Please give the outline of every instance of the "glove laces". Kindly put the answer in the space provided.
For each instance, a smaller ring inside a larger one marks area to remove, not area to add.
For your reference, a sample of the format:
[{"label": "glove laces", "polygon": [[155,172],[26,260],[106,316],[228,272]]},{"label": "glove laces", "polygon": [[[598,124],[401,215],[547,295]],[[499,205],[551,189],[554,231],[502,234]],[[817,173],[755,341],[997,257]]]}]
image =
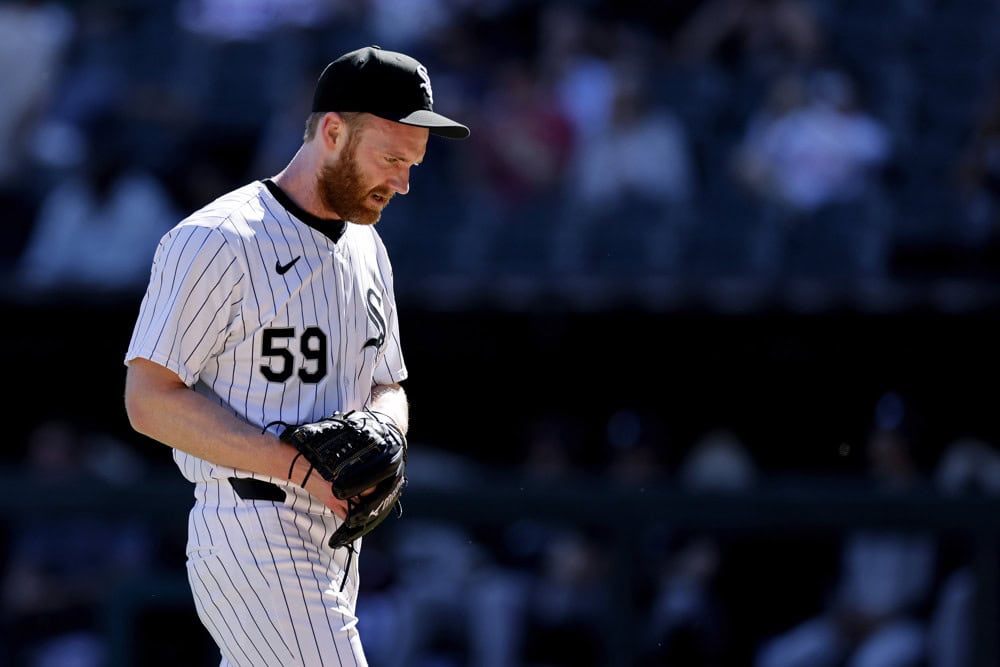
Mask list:
[{"label": "glove laces", "polygon": [[[281,420],[275,420],[265,425],[262,430],[262,434],[267,432],[272,426],[279,425],[289,429],[291,425]],[[299,458],[303,455],[301,451],[299,451],[292,460],[289,469],[286,479],[291,480],[295,465]],[[315,468],[315,467],[311,465],[299,485],[304,487]]]},{"label": "glove laces", "polygon": [[[353,542],[346,545],[345,547],[348,551],[348,555],[345,563],[345,567],[339,591],[343,593],[350,570],[351,565],[356,552],[354,546]],[[352,499],[348,499],[348,513],[352,512],[357,503]],[[331,536],[331,543],[333,538]]]}]

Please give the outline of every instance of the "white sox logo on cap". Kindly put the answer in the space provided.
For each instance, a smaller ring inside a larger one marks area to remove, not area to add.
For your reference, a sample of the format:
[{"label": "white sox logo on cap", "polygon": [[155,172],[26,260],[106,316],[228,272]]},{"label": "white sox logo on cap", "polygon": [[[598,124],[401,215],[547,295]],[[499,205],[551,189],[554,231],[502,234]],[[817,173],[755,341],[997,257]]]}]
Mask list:
[{"label": "white sox logo on cap", "polygon": [[425,90],[430,104],[433,105],[433,94],[428,71],[424,65],[421,64],[416,67],[416,72],[422,81],[423,83],[419,86]]}]

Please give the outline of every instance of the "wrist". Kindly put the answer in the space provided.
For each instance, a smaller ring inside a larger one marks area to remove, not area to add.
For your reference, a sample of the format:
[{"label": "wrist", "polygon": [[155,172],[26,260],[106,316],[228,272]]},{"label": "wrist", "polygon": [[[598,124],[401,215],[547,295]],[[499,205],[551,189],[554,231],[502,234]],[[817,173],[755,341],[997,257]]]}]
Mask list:
[{"label": "wrist", "polygon": [[377,409],[366,409],[367,412],[373,415],[379,421],[387,426],[396,430],[399,434],[405,438],[408,429],[408,425],[405,419],[401,419],[392,413]]},{"label": "wrist", "polygon": [[394,427],[402,433],[402,430],[399,419],[386,411],[374,409],[368,409],[365,411],[374,416],[376,419],[384,424]]}]

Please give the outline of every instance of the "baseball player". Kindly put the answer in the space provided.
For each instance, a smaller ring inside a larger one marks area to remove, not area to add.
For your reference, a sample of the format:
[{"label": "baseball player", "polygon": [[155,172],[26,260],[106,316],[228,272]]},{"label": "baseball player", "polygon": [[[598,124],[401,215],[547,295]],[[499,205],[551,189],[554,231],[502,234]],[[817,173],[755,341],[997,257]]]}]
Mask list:
[{"label": "baseball player", "polygon": [[429,133],[459,140],[469,135],[468,128],[433,111],[433,92],[426,68],[410,56],[369,46],[346,54],[330,63],[318,78],[302,145],[280,174],[236,188],[191,215],[163,236],[154,256],[151,274],[126,355],[125,405],[133,429],[169,446],[184,477],[194,483],[195,500],[188,521],[187,570],[198,616],[220,648],[223,666],[366,665],[355,614],[360,538],[349,548],[332,549],[327,541],[346,515],[347,507],[319,475],[308,475],[308,463],[277,436],[283,425],[313,421],[338,410],[378,409],[406,433],[409,407],[401,383],[408,376],[401,351],[391,265],[374,226],[392,196],[408,192],[410,168],[423,161]]}]

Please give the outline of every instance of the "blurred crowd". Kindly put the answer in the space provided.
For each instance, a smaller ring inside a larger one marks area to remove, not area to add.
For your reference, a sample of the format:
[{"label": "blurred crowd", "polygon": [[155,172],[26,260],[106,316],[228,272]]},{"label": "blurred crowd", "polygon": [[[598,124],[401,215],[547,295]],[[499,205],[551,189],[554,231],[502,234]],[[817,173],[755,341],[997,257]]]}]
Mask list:
[{"label": "blurred crowd", "polygon": [[326,62],[352,47],[372,43],[414,54],[434,73],[436,106],[473,127],[472,139],[460,147],[436,141],[435,159],[414,172],[412,194],[394,206],[380,226],[405,286],[570,285],[583,276],[626,285],[657,278],[695,285],[721,278],[768,286],[813,279],[848,288],[857,281],[957,279],[988,282],[996,278],[1000,117],[1000,10],[993,0],[683,0],[667,3],[505,0],[78,0],[11,0],[0,6],[0,63],[5,74],[0,111],[0,197],[7,212],[3,266],[24,290],[76,290],[88,295],[139,289],[157,238],[173,221],[237,184],[272,174],[286,162],[300,141],[313,81]]},{"label": "blurred crowd", "polygon": [[[993,286],[1000,272],[1000,2],[991,0],[682,0],[660,3],[619,0],[9,0],[0,5],[0,202],[5,212],[1,263],[9,299],[120,299],[136,303],[160,235],[187,213],[237,185],[278,171],[299,145],[315,76],[332,57],[366,43],[409,52],[433,73],[436,109],[469,124],[473,135],[461,146],[432,141],[433,159],[413,171],[411,194],[394,202],[379,225],[407,298],[428,298],[461,288],[506,286],[512,291],[597,278],[619,286],[655,279],[703,284],[718,280],[770,286],[811,279],[845,288],[874,281],[966,281]],[[651,524],[622,555],[614,526],[554,522],[528,514],[502,527],[419,518],[390,522],[366,542],[359,613],[372,667],[537,667],[609,665],[609,631],[622,622],[633,630],[634,665],[797,667],[960,667],[973,665],[977,580],[969,537],[869,529],[782,535]],[[85,516],[56,524],[25,519],[4,526],[0,665],[97,667],[110,660],[105,623],[110,590],[178,567],[184,544],[149,521]],[[623,406],[609,415],[593,449],[593,426],[553,414],[526,429],[515,468],[498,470],[423,443],[412,451],[414,488],[447,492],[502,477],[536,490],[596,482],[634,493],[663,486],[711,496],[758,491],[772,473],[726,425],[706,431],[678,454],[662,416]],[[877,402],[847,487],[908,496],[1000,497],[1000,452],[974,432],[933,444],[933,458],[914,446],[905,399],[889,392]],[[51,488],[81,475],[113,487],[173,469],[167,459],[137,455],[134,445],[57,416],[33,427],[17,470]],[[158,646],[142,664],[193,664],[190,645]],[[172,624],[191,616],[186,600],[173,606]]]},{"label": "blurred crowd", "polygon": [[[761,463],[737,433],[724,427],[706,430],[688,447],[678,447],[658,415],[626,405],[611,412],[590,453],[579,420],[554,414],[533,423],[510,466],[485,465],[472,453],[449,452],[425,442],[410,443],[410,492],[464,496],[464,510],[443,499],[440,506],[388,522],[365,539],[358,616],[372,667],[602,667],[623,664],[639,667],[979,667],[984,595],[1000,596],[982,577],[979,535],[961,527],[899,519],[878,522],[844,516],[835,524],[815,527],[812,519],[773,505],[786,516],[773,526],[766,517],[712,520],[699,503],[754,503],[755,494],[784,489],[836,492],[840,498],[922,501],[925,508],[950,501],[1000,500],[1000,448],[970,431],[928,451],[917,416],[904,395],[890,390],[875,401],[851,467],[838,473],[780,475]],[[5,555],[0,583],[0,664],[30,667],[99,667],[122,664],[216,664],[218,652],[194,621],[192,604],[180,579],[169,596],[150,584],[183,566],[183,517],[162,524],[136,506],[107,513],[74,512],[37,521],[28,514],[4,527]],[[91,483],[97,489],[126,492],[161,477],[172,466],[163,449],[139,450],[95,428],[56,416],[42,421],[31,433],[20,473],[42,491]],[[637,498],[669,489],[699,520],[671,520],[652,507],[636,510]],[[112,643],[113,613],[133,632]],[[491,508],[491,502],[516,503],[516,508]],[[176,642],[178,627],[189,633],[185,642]],[[481,493],[508,493],[492,501]],[[848,505],[826,511],[851,512]]]}]

